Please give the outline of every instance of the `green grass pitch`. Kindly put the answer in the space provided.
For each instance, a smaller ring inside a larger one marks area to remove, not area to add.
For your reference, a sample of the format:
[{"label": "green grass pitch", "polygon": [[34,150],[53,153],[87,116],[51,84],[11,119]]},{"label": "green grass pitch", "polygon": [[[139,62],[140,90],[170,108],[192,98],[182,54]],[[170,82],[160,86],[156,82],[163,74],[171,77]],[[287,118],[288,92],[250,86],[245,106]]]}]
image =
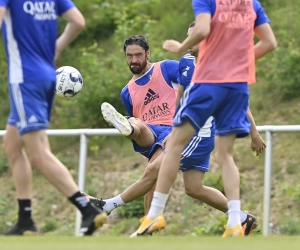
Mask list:
[{"label": "green grass pitch", "polygon": [[29,237],[0,237],[0,249],[3,250],[90,250],[100,249],[103,250],[152,250],[193,250],[197,249],[202,250],[296,250],[300,250],[300,236],[294,237],[273,236],[269,237],[258,236],[239,238],[202,237],[183,237],[159,236],[136,238],[132,239],[123,236],[117,237],[100,236],[84,238],[72,237],[49,236]]}]

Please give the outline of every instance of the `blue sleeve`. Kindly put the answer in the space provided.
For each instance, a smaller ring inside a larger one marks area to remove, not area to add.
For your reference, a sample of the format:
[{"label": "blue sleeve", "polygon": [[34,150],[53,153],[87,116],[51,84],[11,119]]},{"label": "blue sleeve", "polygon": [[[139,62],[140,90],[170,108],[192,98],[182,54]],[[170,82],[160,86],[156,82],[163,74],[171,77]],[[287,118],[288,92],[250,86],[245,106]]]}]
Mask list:
[{"label": "blue sleeve", "polygon": [[133,115],[133,109],[132,100],[130,94],[129,95],[128,85],[126,85],[122,90],[120,95],[123,103],[127,111],[128,115],[132,117]]},{"label": "blue sleeve", "polygon": [[179,62],[179,70],[178,83],[181,85],[183,85],[184,82],[183,75],[182,75],[186,66],[184,62],[186,61],[182,58],[184,57],[182,57]]},{"label": "blue sleeve", "polygon": [[195,19],[199,14],[205,13],[209,13],[212,17],[214,15],[216,8],[216,1],[214,0],[194,0],[192,1],[192,5],[194,12]]},{"label": "blue sleeve", "polygon": [[0,6],[7,8],[9,4],[10,0],[0,0]]},{"label": "blue sleeve", "polygon": [[253,3],[254,9],[256,13],[257,17],[255,23],[255,27],[256,27],[265,23],[269,23],[270,21],[265,12],[264,9],[261,4],[258,0],[254,0]]},{"label": "blue sleeve", "polygon": [[75,5],[71,0],[59,0],[57,1],[58,3],[58,14],[61,15],[70,9],[76,6]]},{"label": "blue sleeve", "polygon": [[178,82],[179,72],[179,62],[174,60],[166,60],[162,62],[161,65],[162,75],[163,73],[164,78],[168,84],[172,87],[173,87],[171,82],[176,83]]},{"label": "blue sleeve", "polygon": [[192,56],[187,54],[180,59],[179,66],[179,84],[183,86],[185,90],[185,88],[190,85],[194,70],[195,66],[194,65],[194,59],[196,59]]}]

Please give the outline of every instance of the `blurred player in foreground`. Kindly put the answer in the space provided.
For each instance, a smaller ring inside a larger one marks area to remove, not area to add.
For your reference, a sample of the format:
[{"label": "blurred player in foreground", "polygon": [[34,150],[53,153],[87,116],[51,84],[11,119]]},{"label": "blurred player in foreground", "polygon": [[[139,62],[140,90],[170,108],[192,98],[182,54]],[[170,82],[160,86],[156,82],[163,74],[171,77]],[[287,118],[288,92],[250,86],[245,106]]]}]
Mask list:
[{"label": "blurred player in foreground", "polygon": [[[80,192],[68,169],[52,154],[47,136],[45,131],[49,124],[53,101],[56,82],[55,67],[54,61],[60,53],[80,32],[85,26],[85,20],[81,13],[70,0],[33,1],[17,0],[0,0],[0,24],[2,28],[8,63],[8,74],[10,105],[11,110],[6,128],[6,134],[4,138],[4,148],[11,168],[16,189],[19,208],[17,223],[3,235],[30,235],[37,234],[37,228],[32,218],[32,209],[31,205],[32,193],[32,171],[30,163],[54,186],[70,200],[82,213],[83,217],[80,233],[84,235],[90,235],[106,221],[106,214],[90,204]],[[68,22],[63,33],[57,38],[57,20],[59,14]],[[29,157],[25,152],[26,147]]]},{"label": "blurred player in foreground", "polygon": [[[235,1],[209,0],[193,0],[193,6],[196,22],[192,32],[182,43],[172,40],[165,41],[162,47],[166,50],[175,53],[180,53],[200,43],[200,52],[191,83],[184,93],[180,105],[176,111],[171,135],[166,148],[166,154],[160,169],[155,191],[149,212],[137,231],[135,235],[143,235],[162,228],[163,213],[170,190],[175,180],[180,163],[181,153],[195,133],[201,129],[209,117],[214,116],[216,123],[216,158],[222,170],[222,175],[226,196],[228,200],[228,221],[223,237],[243,236],[244,232],[241,226],[239,183],[239,172],[232,155],[235,139],[247,136],[250,130],[250,124],[247,118],[249,93],[247,84],[255,82],[255,59],[259,58],[276,47],[276,40],[263,9],[257,0]],[[253,38],[254,33],[261,40],[254,46]],[[261,23],[256,23],[261,17],[265,17],[265,21]]]}]

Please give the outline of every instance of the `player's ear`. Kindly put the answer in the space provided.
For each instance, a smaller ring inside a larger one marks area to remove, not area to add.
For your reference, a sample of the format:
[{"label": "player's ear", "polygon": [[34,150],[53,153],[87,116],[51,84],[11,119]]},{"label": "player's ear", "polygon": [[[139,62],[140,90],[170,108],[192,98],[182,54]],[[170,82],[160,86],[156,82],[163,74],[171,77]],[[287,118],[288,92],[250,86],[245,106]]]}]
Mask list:
[{"label": "player's ear", "polygon": [[146,52],[146,56],[147,60],[149,59],[150,55],[150,50],[149,48]]}]

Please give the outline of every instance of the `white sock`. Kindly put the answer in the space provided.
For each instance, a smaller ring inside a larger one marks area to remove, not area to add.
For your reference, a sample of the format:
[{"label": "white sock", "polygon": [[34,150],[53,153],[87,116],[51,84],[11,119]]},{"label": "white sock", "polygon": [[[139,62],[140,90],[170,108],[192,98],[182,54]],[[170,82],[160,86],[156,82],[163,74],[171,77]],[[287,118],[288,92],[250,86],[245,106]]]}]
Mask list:
[{"label": "white sock", "polygon": [[153,200],[152,200],[150,209],[147,215],[147,218],[152,219],[153,219],[158,215],[163,213],[167,200],[169,196],[169,194],[166,194],[158,192],[155,191],[154,193]]},{"label": "white sock", "polygon": [[247,217],[247,213],[243,212],[245,211],[240,211],[241,224],[242,223],[245,221],[246,221]]},{"label": "white sock", "polygon": [[[247,213],[245,213],[245,212],[241,210],[240,212],[241,222],[242,224],[245,220],[246,222],[247,217]],[[228,216],[228,211],[226,213]]]},{"label": "white sock", "polygon": [[236,226],[237,225],[241,225],[241,219],[240,200],[232,200],[227,203],[228,205],[228,221],[227,226],[228,228],[232,228]]},{"label": "white sock", "polygon": [[116,208],[124,204],[125,204],[122,199],[120,193],[119,195],[114,197],[110,199],[104,200],[106,203],[103,207],[104,212],[109,213]]}]

